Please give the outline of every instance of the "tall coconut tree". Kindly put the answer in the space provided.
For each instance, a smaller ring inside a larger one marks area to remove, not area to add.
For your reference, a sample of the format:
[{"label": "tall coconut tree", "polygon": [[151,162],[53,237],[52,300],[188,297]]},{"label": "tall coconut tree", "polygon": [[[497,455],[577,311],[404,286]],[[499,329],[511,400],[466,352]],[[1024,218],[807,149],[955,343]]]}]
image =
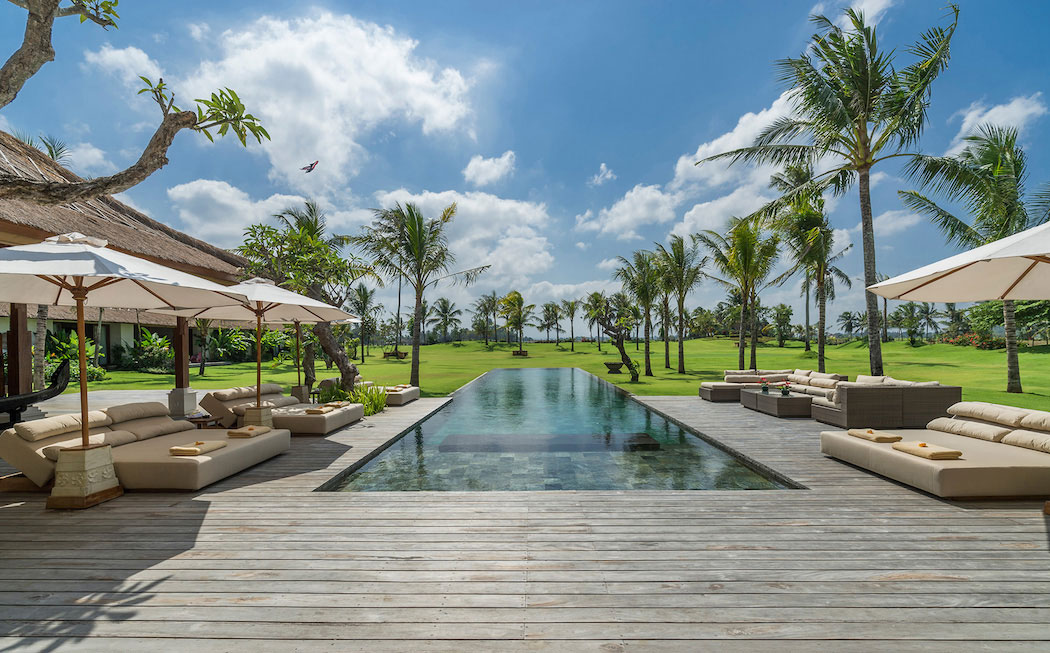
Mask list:
[{"label": "tall coconut tree", "polygon": [[434,304],[433,315],[427,322],[428,326],[434,326],[442,333],[442,342],[448,342],[448,335],[449,331],[459,328],[461,321],[462,310],[456,307],[455,303],[444,297],[440,297]]},{"label": "tall coconut tree", "polygon": [[[1030,197],[1026,197],[1027,163],[1024,151],[1017,143],[1018,134],[1016,129],[991,125],[982,125],[964,139],[964,149],[958,154],[940,157],[914,156],[907,165],[904,173],[919,184],[919,191],[899,191],[905,207],[929,217],[951,243],[965,248],[974,248],[1019,232],[1046,221],[1050,216],[1050,183]],[[1017,350],[1017,332],[1014,300],[1003,300],[1003,314],[1007,352],[1007,392],[1020,393],[1022,388]],[[969,223],[938,204],[922,193],[931,191],[940,195],[950,202],[962,205],[971,217]]]},{"label": "tall coconut tree", "polygon": [[837,325],[845,334],[848,340],[852,338],[858,326],[857,321],[857,314],[851,311],[843,311],[839,316],[837,320]]},{"label": "tall coconut tree", "polygon": [[751,369],[757,368],[757,344],[754,339],[758,321],[757,300],[759,294],[777,262],[779,241],[775,236],[764,236],[757,220],[744,218],[732,218],[725,234],[708,229],[694,236],[697,242],[705,246],[711,263],[721,276],[707,273],[708,277],[732,291],[738,293],[741,300],[738,341],[738,369],[744,369],[745,349],[745,339],[750,325],[752,330]]},{"label": "tall coconut tree", "polygon": [[406,280],[415,293],[415,305],[412,332],[412,355],[410,384],[419,386],[419,353],[422,318],[421,314],[423,295],[426,289],[443,281],[470,285],[490,266],[486,265],[450,272],[455,264],[455,255],[449,250],[446,230],[456,213],[456,203],[448,205],[437,219],[427,219],[418,206],[412,203],[397,204],[391,209],[379,211],[379,218],[351,240],[373,259],[374,267],[391,278],[398,277]]},{"label": "tall coconut tree", "polygon": [[518,336],[519,351],[523,350],[523,331],[526,326],[532,326],[531,321],[534,316],[535,304],[526,304],[520,292],[513,290],[500,300],[501,313],[507,321],[508,327],[516,332]]},{"label": "tall coconut tree", "polygon": [[489,321],[489,316],[492,314],[487,305],[486,296],[482,296],[476,300],[472,305],[472,311],[475,315],[475,328],[480,327],[486,347],[489,345],[489,333],[488,329]]},{"label": "tall coconut tree", "polygon": [[483,308],[491,315],[492,319],[493,339],[496,345],[499,343],[497,318],[499,313],[499,302],[501,298],[494,290],[489,293],[484,295],[479,300],[478,309],[481,310]]},{"label": "tall coconut tree", "polygon": [[665,284],[676,303],[678,357],[677,373],[685,374],[684,343],[688,313],[685,307],[685,301],[688,294],[700,284],[703,279],[703,270],[705,262],[701,255],[697,239],[693,238],[688,242],[681,235],[671,235],[667,248],[662,244],[657,244],[656,255],[656,266]]},{"label": "tall coconut tree", "polygon": [[364,365],[366,353],[365,349],[370,327],[383,311],[383,306],[375,302],[376,288],[369,288],[363,283],[358,283],[353,289],[348,302],[350,311],[361,319],[359,326],[359,336],[361,352],[360,360]]},{"label": "tall coconut tree", "polygon": [[[604,293],[595,291],[589,294],[583,303],[584,314],[589,327],[592,328],[599,323],[599,318],[606,313],[607,299]],[[602,330],[599,325],[597,342],[597,346],[599,353],[601,350],[601,344]]]},{"label": "tall coconut tree", "polygon": [[574,352],[574,320],[581,303],[578,299],[567,299],[562,301],[562,307],[564,315],[568,318],[570,334],[570,350]]},{"label": "tall coconut tree", "polygon": [[654,253],[648,250],[638,250],[633,253],[630,259],[618,256],[619,266],[615,273],[615,278],[621,281],[625,290],[633,297],[642,313],[644,348],[644,376],[653,376],[650,354],[650,346],[652,323],[652,308],[659,300],[663,279]]},{"label": "tall coconut tree", "polygon": [[541,324],[547,333],[547,340],[549,341],[550,330],[554,329],[556,337],[556,344],[559,344],[560,321],[562,317],[561,306],[556,302],[547,302],[542,306],[541,313]]},{"label": "tall coconut tree", "polygon": [[[845,28],[826,16],[811,17],[818,30],[801,56],[777,61],[776,66],[782,80],[790,85],[791,114],[776,120],[758,135],[751,146],[705,158],[782,165],[829,161],[833,162],[797,192],[806,192],[814,187],[830,186],[840,194],[856,183],[858,187],[863,248],[865,288],[877,282],[870,184],[871,168],[890,158],[910,156],[925,127],[933,83],[946,68],[950,57],[950,44],[957,26],[959,10],[955,5],[949,5],[950,24],[929,29],[907,50],[916,60],[899,70],[894,64],[895,51],[881,51],[874,26],[866,21],[862,12],[853,8],[845,10]],[[877,300],[874,294],[866,291],[870,374],[883,375]],[[791,196],[783,197],[764,207],[763,213],[775,213]]]},{"label": "tall coconut tree", "polygon": [[671,369],[670,358],[670,331],[673,321],[673,313],[671,305],[671,292],[662,275],[659,295],[658,314],[661,336],[664,347],[664,365],[665,369]]}]

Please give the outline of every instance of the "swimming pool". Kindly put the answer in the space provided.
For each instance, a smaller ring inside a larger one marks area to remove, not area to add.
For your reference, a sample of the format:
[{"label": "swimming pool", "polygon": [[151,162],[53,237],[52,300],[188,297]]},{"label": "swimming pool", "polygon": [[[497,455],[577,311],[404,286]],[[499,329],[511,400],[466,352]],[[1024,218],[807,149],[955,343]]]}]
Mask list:
[{"label": "swimming pool", "polygon": [[454,393],[453,401],[409,431],[373,459],[356,469],[352,468],[319,489],[333,491],[499,491],[522,490],[700,490],[783,489],[790,486],[748,467],[744,462],[656,414],[621,391],[586,372],[573,368],[494,369]]}]

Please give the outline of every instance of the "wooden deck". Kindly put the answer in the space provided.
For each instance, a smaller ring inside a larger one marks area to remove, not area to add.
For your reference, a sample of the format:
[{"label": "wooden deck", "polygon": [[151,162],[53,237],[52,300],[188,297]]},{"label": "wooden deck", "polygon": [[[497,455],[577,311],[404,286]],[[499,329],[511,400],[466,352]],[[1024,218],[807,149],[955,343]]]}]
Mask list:
[{"label": "wooden deck", "polygon": [[804,490],[719,492],[319,493],[311,490],[442,404],[428,398],[370,419],[326,439],[297,438],[291,452],[199,493],[132,493],[86,512],[45,512],[43,494],[0,494],[0,648],[25,650],[154,651],[563,651],[695,651],[1048,650],[1050,637],[1050,558],[1046,519],[1038,502],[952,503],[930,497],[819,455],[815,421],[776,419],[740,407],[684,397],[647,397],[643,402],[807,486]]}]

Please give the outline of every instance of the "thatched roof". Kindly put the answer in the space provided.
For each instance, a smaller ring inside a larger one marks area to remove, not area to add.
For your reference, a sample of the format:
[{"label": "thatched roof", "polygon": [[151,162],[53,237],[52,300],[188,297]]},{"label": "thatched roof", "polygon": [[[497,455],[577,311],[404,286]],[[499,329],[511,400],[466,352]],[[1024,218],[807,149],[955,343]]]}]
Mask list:
[{"label": "thatched roof", "polygon": [[[139,311],[136,320],[136,311],[132,309],[124,309],[104,308],[101,319],[105,323],[114,323],[139,324],[143,326],[172,328],[176,327],[176,316],[152,313],[147,311]],[[48,319],[64,322],[76,322],[76,311],[74,306],[49,306]],[[249,321],[211,320],[211,327],[232,327],[255,330],[255,322]],[[93,324],[98,320],[98,309],[93,307],[86,307],[85,312],[86,323]],[[0,318],[10,317],[10,303],[0,303]],[[34,319],[37,312],[37,305],[27,304],[28,318]],[[189,326],[194,327],[194,321],[190,320]]]},{"label": "thatched roof", "polygon": [[[246,263],[240,256],[199,240],[152,219],[108,195],[94,199],[61,206],[44,206],[17,200],[0,200],[0,244],[6,245],[35,242],[50,236],[75,231],[106,240],[115,249],[219,282],[234,283],[240,280],[240,268]],[[26,178],[60,181],[81,181],[79,177],[52,160],[34,147],[28,146],[9,134],[0,130],[0,171]]]}]

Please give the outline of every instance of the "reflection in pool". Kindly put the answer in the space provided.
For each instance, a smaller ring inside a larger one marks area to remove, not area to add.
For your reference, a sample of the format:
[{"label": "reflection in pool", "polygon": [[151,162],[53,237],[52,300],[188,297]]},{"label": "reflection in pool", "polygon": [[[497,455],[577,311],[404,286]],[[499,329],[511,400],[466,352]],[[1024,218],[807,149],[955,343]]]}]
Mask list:
[{"label": "reflection in pool", "polygon": [[325,490],[348,491],[624,490],[639,489],[686,490],[782,489],[788,487],[746,466],[738,459],[668,421],[591,374],[572,368],[493,370],[455,393],[453,401],[411,430],[368,463]]}]

